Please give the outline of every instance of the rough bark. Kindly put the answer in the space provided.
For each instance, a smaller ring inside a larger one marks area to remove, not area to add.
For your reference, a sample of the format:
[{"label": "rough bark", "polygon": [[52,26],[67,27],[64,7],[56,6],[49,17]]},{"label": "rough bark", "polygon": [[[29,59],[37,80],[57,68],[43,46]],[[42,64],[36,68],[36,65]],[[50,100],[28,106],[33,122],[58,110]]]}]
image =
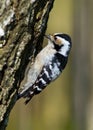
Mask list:
[{"label": "rough bark", "polygon": [[5,130],[6,127],[8,123],[8,118],[11,111],[11,110],[16,102],[17,93],[21,82],[24,76],[24,73],[28,63],[29,63],[29,57],[30,59],[34,57],[36,57],[35,56],[41,48],[44,34],[47,26],[47,22],[49,15],[49,13],[53,5],[54,0],[27,0],[10,0],[2,0],[4,1],[0,1],[0,130]]}]

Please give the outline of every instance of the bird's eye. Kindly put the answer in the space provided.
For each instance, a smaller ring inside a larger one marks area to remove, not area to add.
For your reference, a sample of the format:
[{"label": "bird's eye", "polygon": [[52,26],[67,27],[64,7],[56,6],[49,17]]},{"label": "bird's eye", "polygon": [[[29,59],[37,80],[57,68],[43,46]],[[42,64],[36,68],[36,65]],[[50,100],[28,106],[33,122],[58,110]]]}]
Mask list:
[{"label": "bird's eye", "polygon": [[62,46],[62,38],[58,37],[59,36],[54,35],[53,39],[54,37],[54,43],[60,46],[61,44]]},{"label": "bird's eye", "polygon": [[57,37],[55,35],[54,38],[55,42],[57,39]]}]

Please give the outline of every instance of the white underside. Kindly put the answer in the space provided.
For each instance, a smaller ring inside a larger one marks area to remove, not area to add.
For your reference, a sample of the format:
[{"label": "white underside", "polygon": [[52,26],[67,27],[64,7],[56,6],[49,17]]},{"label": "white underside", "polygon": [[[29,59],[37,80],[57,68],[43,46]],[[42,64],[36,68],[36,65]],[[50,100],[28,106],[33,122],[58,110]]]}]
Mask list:
[{"label": "white underside", "polygon": [[26,75],[27,76],[26,80],[27,79],[25,84],[24,85],[23,91],[19,94],[22,94],[23,93],[33,85],[41,71],[43,67],[44,66],[49,63],[52,59],[54,55],[56,52],[55,48],[54,50],[53,47],[53,46],[50,42],[37,56],[34,63],[30,69],[28,71]]}]

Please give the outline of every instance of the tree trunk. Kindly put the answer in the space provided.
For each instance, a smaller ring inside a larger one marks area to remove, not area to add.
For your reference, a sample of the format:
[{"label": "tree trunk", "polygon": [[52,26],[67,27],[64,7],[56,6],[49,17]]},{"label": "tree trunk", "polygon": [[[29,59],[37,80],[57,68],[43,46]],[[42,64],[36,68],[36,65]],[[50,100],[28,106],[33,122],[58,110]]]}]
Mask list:
[{"label": "tree trunk", "polygon": [[16,102],[17,95],[18,89],[22,80],[23,79],[25,70],[30,60],[28,60],[34,58],[41,48],[43,39],[43,36],[46,30],[48,17],[49,17],[49,13],[53,5],[54,0],[37,0],[39,1],[31,0],[21,0],[17,1],[13,0],[12,1],[4,0],[5,1],[0,1],[0,130],[5,130],[6,127],[8,123],[8,118],[11,110]]}]

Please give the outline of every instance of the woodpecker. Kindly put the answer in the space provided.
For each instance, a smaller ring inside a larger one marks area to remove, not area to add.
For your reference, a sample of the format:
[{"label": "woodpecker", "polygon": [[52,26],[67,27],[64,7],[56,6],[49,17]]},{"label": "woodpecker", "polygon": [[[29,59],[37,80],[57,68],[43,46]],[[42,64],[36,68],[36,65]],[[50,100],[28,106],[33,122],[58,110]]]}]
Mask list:
[{"label": "woodpecker", "polygon": [[26,82],[23,86],[23,90],[22,91],[18,93],[18,99],[22,98],[20,97],[26,98],[25,104],[26,104],[30,101],[33,96],[40,93],[46,86],[57,78],[58,78],[61,73],[64,69],[67,63],[69,54],[71,49],[72,45],[71,39],[69,35],[62,33],[55,33],[52,35],[46,35],[44,36],[48,39],[48,43],[47,46],[40,51],[37,55],[33,64],[28,70],[27,75],[26,74],[27,78]]}]

